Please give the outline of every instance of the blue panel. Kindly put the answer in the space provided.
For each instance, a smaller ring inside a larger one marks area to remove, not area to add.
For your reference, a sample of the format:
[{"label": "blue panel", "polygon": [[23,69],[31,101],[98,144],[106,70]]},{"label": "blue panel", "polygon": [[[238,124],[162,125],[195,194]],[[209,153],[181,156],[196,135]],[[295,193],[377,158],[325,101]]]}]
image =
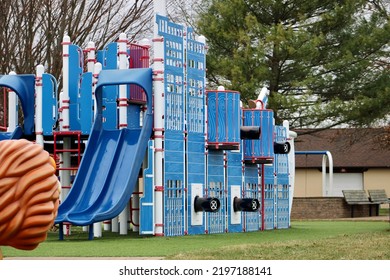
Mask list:
[{"label": "blue panel", "polygon": [[[217,137],[218,141],[216,142],[228,142],[229,140],[227,136],[227,129],[228,125],[227,120],[227,95],[223,92],[217,92],[216,102],[217,102],[216,112],[215,113],[217,114],[216,119],[216,123]],[[209,112],[208,115],[209,115],[213,112]]]},{"label": "blue panel", "polygon": [[205,129],[205,114],[204,110],[205,106],[204,96],[195,96],[187,95],[187,131],[190,133],[199,133],[203,135],[204,135]]},{"label": "blue panel", "polygon": [[287,185],[278,185],[276,191],[277,195],[276,193],[277,221],[276,226],[278,229],[282,229],[288,228],[290,223],[289,208],[289,186]]},{"label": "blue panel", "polygon": [[15,130],[11,132],[0,132],[0,141],[4,140],[15,139],[20,139],[23,135],[23,130],[20,126],[16,126]]},{"label": "blue panel", "polygon": [[184,235],[185,229],[185,197],[184,182],[180,180],[167,180],[166,184],[164,188],[164,236],[179,236]]},{"label": "blue panel", "polygon": [[259,168],[257,164],[245,164],[244,169],[244,173],[245,171],[244,177],[245,183],[253,183],[258,184],[259,182]]},{"label": "blue panel", "polygon": [[266,164],[268,165],[264,165],[264,172],[265,184],[275,185],[275,173],[274,164]]},{"label": "blue panel", "polygon": [[[260,186],[259,181],[259,168],[257,164],[245,164],[244,175],[244,197],[251,198],[257,198],[261,204],[261,191],[259,187]],[[245,231],[258,231],[261,227],[261,212],[260,210],[256,212],[247,212],[243,213],[243,218],[245,226],[243,229]]]},{"label": "blue panel", "polygon": [[140,117],[142,112],[140,106],[137,104],[129,104],[127,108],[127,127],[130,128],[136,128],[140,127],[140,121],[141,123]]},{"label": "blue panel", "polygon": [[[24,121],[23,126],[24,130],[24,134],[31,135],[34,129],[34,108],[35,80],[35,76],[32,74],[26,74],[22,75],[0,75],[0,86],[7,87],[14,91],[18,96],[21,103],[24,117]],[[17,133],[15,134],[21,134]]]},{"label": "blue panel", "polygon": [[239,151],[235,152],[229,151],[227,151],[227,161],[228,181],[229,185],[241,185],[242,183],[242,171],[243,173],[242,164],[242,153]]},{"label": "blue panel", "polygon": [[243,109],[244,123],[245,126],[261,126],[261,135],[259,140],[244,140],[244,159],[250,161],[257,162],[258,160],[273,159],[274,155],[273,146],[274,135],[273,122],[273,111],[269,110],[248,109],[244,110]]},{"label": "blue panel", "polygon": [[221,150],[212,150],[208,151],[208,181],[211,182],[223,182],[224,180],[224,152]]},{"label": "blue panel", "polygon": [[207,110],[208,120],[208,146],[215,147],[226,149],[238,149],[240,141],[241,112],[240,107],[240,93],[233,91],[208,91],[207,96],[208,100],[207,101],[208,106]]},{"label": "blue panel", "polygon": [[[276,189],[276,227],[280,229],[283,228],[288,228],[290,223],[289,210],[289,173],[288,158],[288,154],[275,154]],[[287,142],[287,129],[282,126],[275,126],[275,142],[282,143]]]},{"label": "blue panel", "polygon": [[224,152],[219,150],[214,151],[210,150],[208,153],[208,176],[207,189],[206,197],[215,197],[220,200],[221,204],[219,211],[214,213],[206,213],[206,231],[209,233],[222,233],[226,231],[227,227],[225,218],[226,212],[226,198],[225,187],[224,164]]},{"label": "blue panel", "polygon": [[118,58],[117,54],[118,46],[116,42],[114,42],[109,44],[105,47],[103,51],[98,51],[97,60],[102,64],[102,68],[103,70],[112,69],[117,69],[118,65]]},{"label": "blue panel", "polygon": [[212,151],[208,151],[207,160],[208,158],[208,182],[223,182],[224,180],[224,152],[220,150],[215,150],[217,151],[210,150]]},{"label": "blue panel", "polygon": [[[242,186],[243,167],[242,164],[242,155],[241,151],[227,151],[227,176],[228,196],[227,213],[233,213],[232,206],[230,202],[235,197],[232,197],[231,190],[232,185],[238,186]],[[241,232],[243,229],[242,224],[231,224],[231,220],[229,216],[228,221],[228,232]]]},{"label": "blue panel", "polygon": [[156,19],[158,27],[158,34],[164,37],[164,82],[165,88],[164,93],[165,99],[164,130],[164,167],[165,177],[164,175],[165,218],[164,231],[166,235],[183,235],[185,230],[184,228],[185,214],[185,169],[185,123],[184,119],[185,105],[185,101],[184,56],[184,27],[180,25],[170,22],[168,18],[157,15]]},{"label": "blue panel", "polygon": [[78,117],[79,115],[80,129],[83,134],[89,134],[92,126],[93,118],[93,113],[92,109],[93,105],[92,94],[92,72],[87,72],[82,75],[82,79],[80,91],[80,95],[78,97],[79,108],[79,112]]},{"label": "blue panel", "polygon": [[185,187],[184,166],[185,168],[184,159],[184,136],[183,132],[173,131],[167,131],[164,136],[164,194],[164,234],[168,236],[184,235],[185,217]]},{"label": "blue panel", "polygon": [[188,28],[187,31],[187,75],[188,81],[193,81],[187,85],[190,96],[199,96],[199,97],[204,95],[204,87],[206,64],[206,52],[204,43],[199,42],[195,40],[195,35],[192,28]]},{"label": "blue panel", "polygon": [[144,182],[144,188],[143,193],[140,198],[140,226],[139,231],[140,229],[140,234],[150,234],[154,233],[154,184],[153,180],[154,162],[153,163],[154,155],[153,148],[154,144],[154,140],[149,140],[147,156],[148,160],[148,167],[144,171],[144,176],[143,174]]},{"label": "blue panel", "polygon": [[265,184],[264,189],[264,229],[268,230],[270,229],[274,229],[275,227],[275,189],[273,184]]},{"label": "blue panel", "polygon": [[194,32],[192,28],[187,28],[186,63],[187,67],[186,68],[187,110],[187,114],[186,118],[187,122],[187,131],[190,133],[196,133],[205,134],[205,80],[206,76],[205,59],[205,55],[206,53],[204,44],[195,40]]},{"label": "blue panel", "polygon": [[173,36],[182,37],[184,33],[183,30],[183,26],[172,22],[170,22],[168,18],[160,15],[156,15],[156,22],[158,26],[158,35],[166,37],[171,36]]},{"label": "blue panel", "polygon": [[108,86],[103,88],[102,97],[103,95],[102,103],[103,101],[103,109],[104,107],[103,114],[104,120],[105,120],[103,124],[104,129],[117,129],[118,125],[118,118],[117,99],[119,92],[118,87],[116,86]]},{"label": "blue panel", "polygon": [[166,102],[165,103],[165,131],[169,130],[184,131],[184,98],[185,94],[184,89],[184,85],[185,81],[184,76],[184,27],[180,25],[170,22],[168,18],[157,15],[156,20],[158,27],[158,33],[160,36],[164,36],[164,73],[165,95]]},{"label": "blue panel", "polygon": [[[105,109],[103,112],[103,116],[105,120],[103,124],[104,129],[116,129],[117,127],[118,112],[117,111],[117,99],[119,94],[118,85],[112,86],[105,86],[103,89],[103,105]],[[99,51],[97,57],[98,61],[102,64],[102,70],[113,69],[117,69],[118,65],[118,58],[117,54],[118,48],[118,44],[115,42],[109,44],[105,47],[103,51]]]},{"label": "blue panel", "polygon": [[205,185],[205,161],[206,157],[205,152],[205,143],[204,136],[199,134],[191,133],[187,136],[187,175],[188,185],[195,183],[200,183]]},{"label": "blue panel", "polygon": [[172,131],[165,134],[164,149],[165,150],[164,159],[165,168],[164,168],[166,180],[179,180],[184,181],[184,141],[183,137],[184,137],[182,132],[174,132]]},{"label": "blue panel", "polygon": [[79,115],[80,110],[79,106],[78,99],[80,93],[79,91],[81,87],[81,79],[83,71],[83,62],[84,64],[83,52],[81,48],[75,45],[71,44],[69,47],[69,97],[70,101],[69,108],[69,116],[70,130],[74,131],[77,130],[77,131],[81,130],[81,126],[79,120],[80,116]]},{"label": "blue panel", "polygon": [[[206,181],[206,165],[205,142],[204,133],[188,132],[187,139],[187,178],[188,194],[192,194],[191,189],[192,184],[201,184],[205,189]],[[196,226],[191,226],[191,210],[193,206],[194,208],[193,202],[191,199],[191,195],[188,195],[187,202],[187,211],[188,215],[187,219],[188,223],[188,234],[204,234],[205,229],[204,225]]]},{"label": "blue panel", "polygon": [[100,62],[103,66],[103,63],[105,55],[105,50],[97,50],[96,54],[96,58],[97,62]]},{"label": "blue panel", "polygon": [[275,176],[275,169],[274,164],[269,164],[271,165],[265,165],[264,168],[264,180],[265,184],[264,189],[264,229],[268,230],[269,229],[274,229],[275,225],[275,184],[276,177]]},{"label": "blue panel", "polygon": [[207,137],[208,142],[219,142],[218,136],[217,123],[216,115],[217,109],[217,94],[214,92],[208,92],[207,97],[207,107],[208,105],[207,112],[208,116],[207,120],[208,124]]},{"label": "blue panel", "polygon": [[55,127],[58,117],[57,84],[56,80],[52,75],[44,73],[42,76],[42,106],[43,110],[42,115],[42,121],[43,135],[53,135],[53,128]]},{"label": "blue panel", "polygon": [[240,102],[240,94],[237,92],[228,92],[226,98],[226,108],[227,116],[226,114],[227,124],[227,133],[226,131],[228,141],[231,142],[235,143],[236,142],[240,142],[241,113]]},{"label": "blue panel", "polygon": [[164,72],[165,94],[166,103],[165,106],[165,130],[169,130],[184,131],[184,98],[185,94],[184,89],[184,51],[183,28],[182,26],[165,21],[167,25],[167,33],[163,33],[160,35],[164,35]]},{"label": "blue panel", "polygon": [[103,98],[102,103],[103,101],[104,106],[103,113],[102,111],[103,121],[103,128],[108,130],[113,129],[117,129],[118,118],[117,105],[116,101],[108,101],[108,99]]},{"label": "blue panel", "polygon": [[260,138],[261,143],[260,146],[260,152],[262,156],[272,158],[274,155],[273,145],[274,143],[273,138],[274,140],[274,115],[273,111],[269,110],[262,110],[260,114],[261,137]]},{"label": "blue panel", "polygon": [[[275,170],[277,178],[277,184],[284,185],[288,185],[289,183],[289,177],[288,158],[288,154],[275,154]],[[285,127],[281,126],[275,126],[275,141],[280,143],[284,143],[287,142],[287,130]]]}]

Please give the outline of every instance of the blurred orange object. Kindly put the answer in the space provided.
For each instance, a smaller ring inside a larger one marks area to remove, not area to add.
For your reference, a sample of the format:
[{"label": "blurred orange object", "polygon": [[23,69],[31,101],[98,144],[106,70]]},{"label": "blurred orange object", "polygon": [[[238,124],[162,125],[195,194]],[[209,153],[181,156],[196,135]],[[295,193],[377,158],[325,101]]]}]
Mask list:
[{"label": "blurred orange object", "polygon": [[40,145],[22,139],[20,140],[8,140],[0,141],[0,246],[11,246],[18,249],[27,250],[32,250],[36,248],[38,244],[46,240],[47,232],[52,226],[56,217],[59,203],[59,181],[55,174],[56,170],[53,164],[53,160],[49,155]]}]

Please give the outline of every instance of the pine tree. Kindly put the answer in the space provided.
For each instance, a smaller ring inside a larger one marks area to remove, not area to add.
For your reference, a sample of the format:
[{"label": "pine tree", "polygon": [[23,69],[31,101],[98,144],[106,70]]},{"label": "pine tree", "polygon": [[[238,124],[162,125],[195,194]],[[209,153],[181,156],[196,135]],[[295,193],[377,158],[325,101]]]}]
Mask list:
[{"label": "pine tree", "polygon": [[208,77],[211,86],[222,84],[229,88],[240,91],[244,102],[257,97],[259,89],[265,84],[271,92],[268,107],[276,111],[277,121],[288,119],[293,127],[330,127],[341,124],[358,125],[369,125],[387,117],[390,110],[390,86],[389,59],[390,23],[386,5],[387,1],[377,0],[366,1],[360,0],[258,0],[208,0],[203,3],[208,6],[200,16],[198,24],[199,32],[207,37],[209,48],[207,59]]}]

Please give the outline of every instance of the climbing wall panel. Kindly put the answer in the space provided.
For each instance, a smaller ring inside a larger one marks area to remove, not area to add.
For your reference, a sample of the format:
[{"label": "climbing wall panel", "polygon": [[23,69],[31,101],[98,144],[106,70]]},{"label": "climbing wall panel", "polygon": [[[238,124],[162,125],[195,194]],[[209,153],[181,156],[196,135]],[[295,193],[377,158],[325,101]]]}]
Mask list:
[{"label": "climbing wall panel", "polygon": [[206,191],[206,197],[214,197],[219,199],[221,203],[220,208],[217,212],[211,213],[205,213],[206,217],[206,233],[222,233],[226,231],[226,199],[225,184],[224,155],[223,151],[212,150],[208,152],[208,179]]},{"label": "climbing wall panel", "polygon": [[[261,202],[261,192],[259,180],[259,168],[257,164],[245,164],[245,171],[243,197],[248,198],[257,198]],[[260,205],[259,211],[255,212],[247,212],[243,213],[244,219],[244,231],[256,231],[261,229],[261,211],[262,207]]]}]

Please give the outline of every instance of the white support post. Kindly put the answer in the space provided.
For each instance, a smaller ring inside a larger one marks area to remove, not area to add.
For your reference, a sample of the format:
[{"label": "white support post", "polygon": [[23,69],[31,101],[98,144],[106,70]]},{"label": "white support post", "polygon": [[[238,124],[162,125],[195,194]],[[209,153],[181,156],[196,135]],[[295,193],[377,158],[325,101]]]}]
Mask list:
[{"label": "white support post", "polygon": [[[90,53],[94,53],[92,54],[95,55],[95,47],[94,45],[91,41],[88,45],[89,52],[88,53],[88,71],[92,71],[93,75],[93,81],[92,90],[94,102],[94,109],[95,115],[97,110],[96,104],[96,100],[94,97],[95,90],[99,75],[99,74],[102,69],[102,64],[100,63],[95,63],[94,56],[92,61],[92,56],[90,56]],[[102,222],[97,222],[99,223],[94,223],[93,228],[94,232],[94,237],[98,237],[96,238],[102,237]],[[106,229],[106,223],[103,223],[104,225],[104,229]],[[92,67],[92,63],[94,64]]]},{"label": "white support post", "polygon": [[[119,126],[118,124],[119,129],[126,128],[127,128],[127,99],[127,85],[120,85],[119,88],[119,100],[118,104],[119,110]],[[119,67],[119,69],[127,69],[127,37],[125,33],[121,33],[119,37],[118,44]]]},{"label": "white support post", "polygon": [[70,126],[69,125],[69,102],[70,104],[69,95],[69,45],[71,44],[70,37],[68,36],[64,36],[62,46],[63,44],[63,89],[62,104],[63,102],[62,111],[62,130],[65,131],[69,131]]},{"label": "white support post", "polygon": [[93,231],[94,237],[98,238],[102,237],[102,223],[100,222],[96,223],[94,223],[93,226]]},{"label": "white support post", "polygon": [[[98,62],[96,63],[95,64],[93,70],[93,88],[92,90],[94,94],[95,92],[96,86],[98,79],[100,73],[102,69],[102,64]],[[97,108],[95,108],[95,111],[97,111]]]},{"label": "white support post", "polygon": [[[69,131],[70,127],[69,122],[69,107],[70,103],[69,92],[69,46],[71,43],[69,36],[64,36],[62,46],[63,44],[63,89],[61,98],[62,122],[61,131]],[[64,200],[66,198],[70,190],[71,184],[71,175],[70,170],[62,170],[62,174],[60,178],[62,189],[62,196]],[[62,159],[61,168],[71,168],[71,158],[69,152],[62,152]],[[63,147],[65,150],[71,148],[71,139],[68,137],[63,137]],[[63,225],[66,227],[65,232],[67,231],[70,233],[70,225]]]},{"label": "white support post", "polygon": [[[153,81],[154,95],[154,133],[155,137],[154,146],[154,155],[155,159],[154,172],[154,185],[155,209],[154,207],[155,215],[155,220],[154,231],[156,236],[164,236],[163,211],[164,207],[163,200],[164,185],[163,166],[163,160],[164,152],[163,148],[165,104],[164,89],[165,91],[164,82],[164,46],[163,37],[158,35],[158,26],[155,20],[154,29],[154,37],[153,41],[154,49],[153,67],[154,77]],[[165,0],[160,1],[153,1],[154,7],[155,15],[159,14],[165,17],[166,13],[166,5]]]},{"label": "white support post", "polygon": [[62,125],[63,127],[63,121],[62,123],[63,118],[62,113],[63,109],[62,109],[64,105],[63,100],[63,92],[62,90],[59,94],[59,107],[58,111],[59,125],[59,131],[62,131],[63,130]]},{"label": "white support post", "polygon": [[[118,102],[119,112],[119,129],[123,129],[127,128],[128,123],[127,122],[127,106],[128,108],[127,100],[128,102],[127,93],[127,85],[119,85],[119,98]],[[127,42],[127,37],[125,33],[121,33],[119,37],[118,44],[119,69],[128,69]],[[119,216],[119,235],[125,235],[128,233],[129,221],[129,205],[128,203]]]},{"label": "white support post", "polygon": [[[94,42],[89,42],[87,46],[87,71],[93,73],[94,75],[95,71],[94,72],[96,60],[95,55],[96,51],[95,44]],[[94,118],[96,115],[96,101],[94,87],[93,85],[92,97],[94,112]],[[96,84],[95,82],[94,85]]]},{"label": "white support post", "polygon": [[111,229],[111,220],[107,220],[103,222],[103,230],[106,231],[110,231]]},{"label": "white support post", "polygon": [[[59,131],[61,131],[63,130],[62,126],[62,122],[63,100],[63,92],[61,91],[59,95]],[[60,169],[59,172],[59,176],[61,184],[62,184],[63,181],[64,180],[60,179],[64,177],[63,172],[65,171]],[[64,201],[65,197],[64,191],[63,187],[60,194],[60,201]],[[59,154],[59,161],[61,167],[62,165],[63,159],[63,155],[61,154]],[[65,232],[65,229],[64,230]]]},{"label": "white support post", "polygon": [[42,81],[42,76],[44,72],[44,66],[39,64],[36,68],[35,89],[36,94],[35,97],[35,125],[36,143],[42,146],[43,147],[44,146],[43,135],[43,106],[42,101],[43,103],[42,97],[43,99],[42,86],[43,88]]},{"label": "white support post", "polygon": [[94,71],[94,67],[96,62],[95,55],[95,51],[96,51],[95,47],[95,43],[93,42],[88,42],[87,47],[87,71],[93,73]]},{"label": "white support post", "polygon": [[119,232],[119,220],[118,215],[116,218],[115,216],[112,220],[111,218],[111,231],[113,232],[117,232],[115,233]]},{"label": "white support post", "polygon": [[[8,124],[7,131],[9,132],[13,132],[16,128],[18,124],[18,98],[15,92],[13,91],[9,91],[8,96]],[[12,71],[8,74],[11,75],[16,75],[16,72]]]}]

